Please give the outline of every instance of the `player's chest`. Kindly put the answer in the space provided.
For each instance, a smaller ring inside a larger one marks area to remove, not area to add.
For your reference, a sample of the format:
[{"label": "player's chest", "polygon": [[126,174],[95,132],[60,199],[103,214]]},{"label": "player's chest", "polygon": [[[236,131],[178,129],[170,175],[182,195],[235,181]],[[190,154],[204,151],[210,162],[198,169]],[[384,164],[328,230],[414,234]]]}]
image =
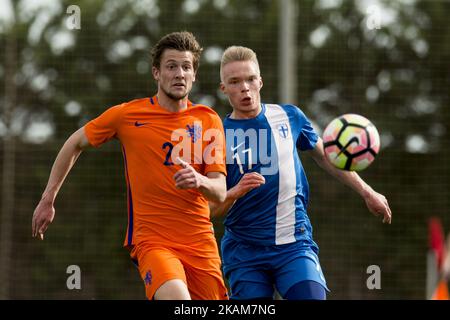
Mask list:
[{"label": "player's chest", "polygon": [[289,122],[285,121],[278,121],[280,122],[268,123],[264,123],[253,126],[225,126],[225,133],[227,154],[236,154],[249,152],[249,150],[256,154],[264,154],[265,151],[269,153],[278,149],[286,149],[294,146],[295,141],[298,139],[298,134],[291,126]]},{"label": "player's chest", "polygon": [[118,134],[119,139],[126,150],[132,150],[135,154],[137,153],[136,159],[146,159],[149,161],[155,161],[165,166],[172,166],[177,163],[177,158],[183,159],[189,163],[201,163],[205,146],[204,134],[205,130],[203,122],[197,118],[188,116],[179,118],[169,117],[149,117],[141,116],[139,117],[130,117],[123,122],[127,125],[122,127]]},{"label": "player's chest", "polygon": [[281,165],[286,160],[293,156],[295,148],[295,142],[297,138],[296,134],[292,129],[289,123],[281,121],[273,124],[264,124],[257,126],[225,127],[226,140],[227,162],[229,170],[239,170],[240,174],[253,171],[261,172],[261,168],[270,167]]},{"label": "player's chest", "polygon": [[184,115],[177,117],[157,114],[135,113],[131,113],[125,116],[121,129],[119,132],[119,137],[122,142],[133,142],[144,144],[156,144],[171,141],[175,143],[184,140],[189,140],[193,143],[202,139],[204,128],[204,124],[202,120],[194,116]]}]

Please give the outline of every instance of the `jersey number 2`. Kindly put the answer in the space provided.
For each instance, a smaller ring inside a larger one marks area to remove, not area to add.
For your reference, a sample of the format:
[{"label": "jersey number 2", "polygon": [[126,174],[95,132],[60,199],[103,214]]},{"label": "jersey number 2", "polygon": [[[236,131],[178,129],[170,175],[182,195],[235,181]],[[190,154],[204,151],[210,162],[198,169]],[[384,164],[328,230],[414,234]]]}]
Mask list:
[{"label": "jersey number 2", "polygon": [[164,165],[169,166],[174,164],[171,160],[172,151],[174,146],[173,145],[172,143],[168,142],[167,142],[162,145],[162,149],[168,149],[167,152],[164,163]]}]

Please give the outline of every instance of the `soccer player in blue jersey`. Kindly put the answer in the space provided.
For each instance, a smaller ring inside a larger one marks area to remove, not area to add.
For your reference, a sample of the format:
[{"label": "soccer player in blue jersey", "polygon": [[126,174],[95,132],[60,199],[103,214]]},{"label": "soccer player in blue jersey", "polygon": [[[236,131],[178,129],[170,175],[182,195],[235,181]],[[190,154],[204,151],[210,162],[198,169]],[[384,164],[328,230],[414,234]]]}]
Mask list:
[{"label": "soccer player in blue jersey", "polygon": [[250,48],[231,46],[223,53],[221,64],[221,89],[228,98],[233,110],[224,120],[227,144],[227,199],[221,203],[210,203],[211,213],[217,216],[227,213],[225,220],[225,232],[221,244],[224,273],[229,282],[232,299],[272,299],[275,287],[283,298],[288,300],[311,299],[326,299],[327,286],[318,259],[318,245],[313,241],[312,228],[307,213],[307,207],[309,190],[307,179],[297,151],[305,151],[312,156],[319,166],[361,195],[371,213],[383,217],[383,222],[390,223],[392,215],[386,198],[375,191],[354,172],[343,171],[335,168],[325,159],[322,141],[303,112],[297,106],[260,103],[260,91],[263,84],[256,55]]}]

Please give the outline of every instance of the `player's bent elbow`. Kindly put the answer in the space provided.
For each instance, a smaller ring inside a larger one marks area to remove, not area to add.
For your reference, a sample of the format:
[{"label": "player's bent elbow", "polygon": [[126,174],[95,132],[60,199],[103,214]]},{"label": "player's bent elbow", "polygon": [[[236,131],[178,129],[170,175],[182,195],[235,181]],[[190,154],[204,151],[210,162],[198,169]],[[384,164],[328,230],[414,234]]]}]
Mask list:
[{"label": "player's bent elbow", "polygon": [[206,197],[209,201],[213,201],[219,203],[224,202],[227,196],[226,182],[225,177],[222,173],[215,172],[211,172],[207,174],[209,180],[205,189],[206,193],[203,192]]},{"label": "player's bent elbow", "polygon": [[207,197],[209,201],[211,201],[217,203],[221,203],[225,201],[227,193],[226,194],[226,189],[223,189],[223,191],[222,188],[220,190],[216,190],[216,192],[212,193],[211,193],[209,197]]},{"label": "player's bent elbow", "polygon": [[221,203],[225,201],[227,196],[227,192],[226,189],[223,189],[222,191],[221,189],[218,195],[218,199],[217,202]]},{"label": "player's bent elbow", "polygon": [[208,201],[210,213],[210,216],[214,217],[218,215],[218,204],[216,202],[212,201]]},{"label": "player's bent elbow", "polygon": [[212,202],[221,203],[226,200],[226,189],[222,188],[216,188],[208,190],[209,189],[203,188],[201,186],[200,190],[201,192],[207,200]]}]

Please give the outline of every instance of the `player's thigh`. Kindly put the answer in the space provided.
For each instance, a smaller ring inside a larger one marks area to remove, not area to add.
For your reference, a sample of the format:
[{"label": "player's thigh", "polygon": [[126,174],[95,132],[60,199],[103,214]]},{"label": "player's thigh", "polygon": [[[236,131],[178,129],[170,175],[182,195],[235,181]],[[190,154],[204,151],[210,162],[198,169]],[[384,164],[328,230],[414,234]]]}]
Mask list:
[{"label": "player's thigh", "polygon": [[[182,281],[187,284],[185,272],[182,264],[178,256],[174,254],[171,250],[163,248],[139,248],[137,256],[139,272],[144,282],[146,291],[146,295],[148,299],[153,299],[156,291],[165,283],[170,280],[177,279]],[[171,286],[172,290],[182,290],[182,286]],[[183,295],[183,293],[179,291],[178,295]],[[158,298],[162,298],[160,294]]]},{"label": "player's thigh", "polygon": [[326,290],[327,288],[326,283],[319,262],[317,258],[311,258],[307,256],[298,256],[277,268],[275,272],[275,285],[281,296],[285,298],[289,289],[296,284],[303,281],[314,281],[322,285]]},{"label": "player's thigh", "polygon": [[285,295],[284,298],[288,300],[326,300],[326,289],[319,283],[311,280],[302,281],[297,283],[290,287],[290,288]]},{"label": "player's thigh", "polygon": [[224,282],[220,268],[216,269],[212,269],[206,270],[202,268],[189,267],[185,266],[187,284],[191,298],[194,300],[224,300],[228,299],[227,289]]},{"label": "player's thigh", "polygon": [[258,246],[237,241],[228,235],[225,235],[222,239],[222,254],[224,266],[224,272],[230,287],[231,299],[264,299],[273,297],[273,279],[267,269],[266,247]]},{"label": "player's thigh", "polygon": [[191,298],[187,286],[185,282],[179,279],[172,279],[163,283],[156,291],[154,295],[154,300],[190,300]]},{"label": "player's thigh", "polygon": [[215,239],[210,240],[210,244],[206,240],[202,247],[194,251],[188,250],[182,252],[182,261],[185,271],[188,288],[192,299],[199,300],[219,300],[228,299],[227,290],[223,278],[221,267],[221,260],[218,251]]},{"label": "player's thigh", "polygon": [[229,271],[228,277],[231,294],[231,299],[236,300],[261,299],[272,299],[274,294],[273,282],[273,278],[268,271],[252,267],[243,267],[241,268],[237,268],[230,272]]}]

